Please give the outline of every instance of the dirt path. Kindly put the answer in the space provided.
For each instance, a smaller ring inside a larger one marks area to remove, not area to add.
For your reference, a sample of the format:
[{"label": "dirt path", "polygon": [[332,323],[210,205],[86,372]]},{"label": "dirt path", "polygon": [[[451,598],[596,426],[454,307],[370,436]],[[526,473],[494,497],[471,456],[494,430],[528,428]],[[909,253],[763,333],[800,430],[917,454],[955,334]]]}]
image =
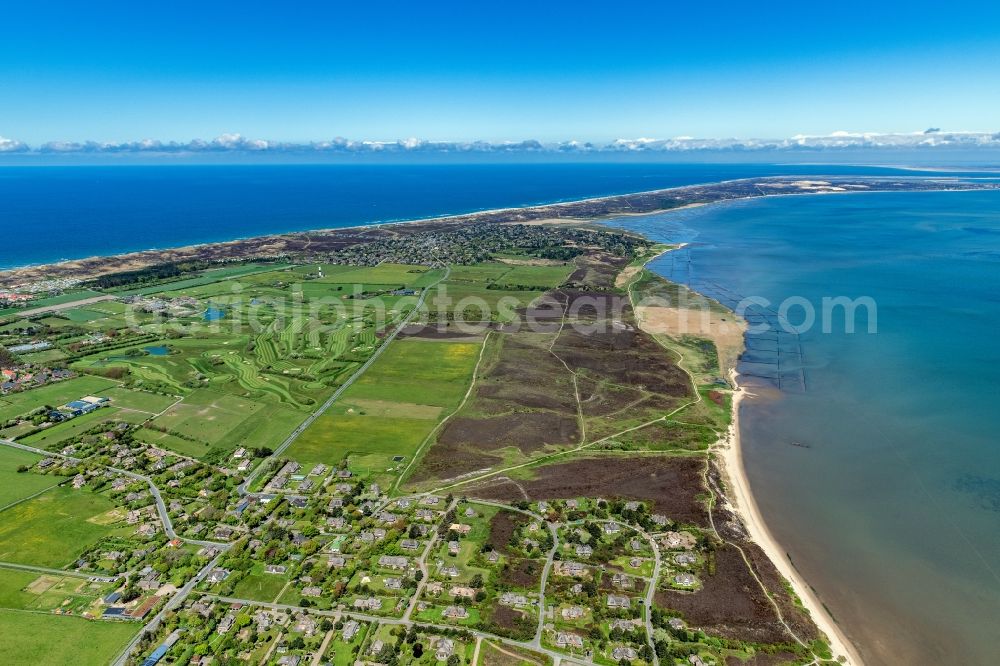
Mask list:
[{"label": "dirt path", "polygon": [[323,641],[312,659],[311,666],[319,666],[322,661],[327,649],[335,634],[335,630],[331,629],[327,633]]},{"label": "dirt path", "polygon": [[[499,644],[490,641],[486,641],[491,648],[496,650],[513,658],[535,664],[538,666],[544,666],[541,662],[531,659],[525,656],[516,654],[505,649]],[[477,650],[477,656],[478,654],[478,648]]]}]

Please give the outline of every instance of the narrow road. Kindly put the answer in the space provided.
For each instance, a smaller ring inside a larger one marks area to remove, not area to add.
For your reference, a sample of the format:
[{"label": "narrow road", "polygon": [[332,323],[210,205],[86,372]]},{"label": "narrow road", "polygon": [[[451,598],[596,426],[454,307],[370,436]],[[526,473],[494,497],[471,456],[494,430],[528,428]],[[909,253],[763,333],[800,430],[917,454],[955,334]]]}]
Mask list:
[{"label": "narrow road", "polygon": [[475,666],[478,662],[479,657],[483,638],[477,635],[475,645],[474,652],[472,657],[470,666]]},{"label": "narrow road", "polygon": [[335,630],[331,629],[326,634],[320,646],[314,656],[311,662],[311,666],[320,666],[323,660],[323,658],[335,634]]},{"label": "narrow road", "polygon": [[90,297],[74,301],[19,311],[12,313],[21,318],[33,316],[33,315],[70,309],[99,302],[112,300],[118,297],[115,295],[102,295],[100,296]]},{"label": "narrow road", "polygon": [[279,457],[313,422],[330,408],[353,383],[376,361],[404,327],[408,325],[412,319],[422,308],[428,293],[436,286],[450,275],[451,270],[450,266],[445,266],[445,271],[441,278],[424,288],[415,305],[410,312],[384,340],[367,361],[360,367],[316,410],[302,423],[266,458],[253,470],[237,488],[240,495],[247,495],[249,486],[265,468],[268,462]]},{"label": "narrow road", "polygon": [[[419,601],[420,596],[429,579],[429,572],[427,564],[427,559],[432,552],[434,547],[438,541],[438,533],[435,529],[430,540],[418,559],[417,563],[422,574],[422,577],[417,587],[403,616],[403,621],[409,621],[416,606]],[[445,510],[445,515],[457,506],[458,499],[454,498],[450,505]]]},{"label": "narrow road", "polygon": [[48,574],[78,578],[82,579],[101,578],[117,578],[117,576],[98,576],[76,571],[55,569],[45,567],[8,562],[0,562],[0,568],[13,569],[43,574]]}]

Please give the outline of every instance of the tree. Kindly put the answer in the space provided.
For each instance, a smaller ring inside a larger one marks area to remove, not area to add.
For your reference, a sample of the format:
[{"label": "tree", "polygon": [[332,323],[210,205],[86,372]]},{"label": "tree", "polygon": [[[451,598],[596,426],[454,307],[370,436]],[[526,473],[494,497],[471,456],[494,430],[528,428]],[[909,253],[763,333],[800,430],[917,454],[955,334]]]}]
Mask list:
[{"label": "tree", "polygon": [[423,647],[421,643],[413,643],[413,655],[415,659],[419,659],[423,653]]},{"label": "tree", "polygon": [[461,660],[459,656],[455,654],[453,654],[448,657],[447,662],[447,666],[459,666]]}]

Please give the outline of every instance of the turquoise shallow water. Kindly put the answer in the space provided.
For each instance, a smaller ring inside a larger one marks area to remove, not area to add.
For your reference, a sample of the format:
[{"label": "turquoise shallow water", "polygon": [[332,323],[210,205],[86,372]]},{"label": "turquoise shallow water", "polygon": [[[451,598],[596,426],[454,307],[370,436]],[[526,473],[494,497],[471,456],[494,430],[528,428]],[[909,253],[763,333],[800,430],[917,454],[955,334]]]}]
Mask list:
[{"label": "turquoise shallow water", "polygon": [[[659,239],[692,242],[688,249],[659,259],[652,267],[665,276],[730,295],[765,297],[775,303],[794,295],[818,305],[824,296],[872,297],[877,305],[877,333],[845,333],[841,317],[827,334],[819,327],[781,341],[790,358],[800,349],[803,385],[788,381],[783,390],[744,403],[741,422],[747,472],[768,526],[870,662],[877,664],[1000,663],[1000,645],[996,642],[1000,605],[1000,419],[996,373],[1000,355],[1000,193],[971,192],[790,197],[717,205],[621,222]],[[794,325],[802,319],[794,308],[787,318]],[[795,376],[795,363],[788,363],[786,375]],[[868,330],[863,316],[858,330]]]}]

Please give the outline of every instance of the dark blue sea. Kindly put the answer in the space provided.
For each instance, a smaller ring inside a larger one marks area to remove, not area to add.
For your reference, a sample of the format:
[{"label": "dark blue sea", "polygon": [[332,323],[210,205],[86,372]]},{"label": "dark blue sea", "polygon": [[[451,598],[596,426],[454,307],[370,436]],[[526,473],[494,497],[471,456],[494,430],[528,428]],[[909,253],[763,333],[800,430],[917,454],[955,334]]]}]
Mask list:
[{"label": "dark blue sea", "polygon": [[281,232],[340,227],[462,213],[501,207],[519,206],[762,175],[834,173],[902,173],[876,167],[746,165],[558,164],[339,165],[147,166],[0,167],[0,269],[61,260],[234,239]]}]

